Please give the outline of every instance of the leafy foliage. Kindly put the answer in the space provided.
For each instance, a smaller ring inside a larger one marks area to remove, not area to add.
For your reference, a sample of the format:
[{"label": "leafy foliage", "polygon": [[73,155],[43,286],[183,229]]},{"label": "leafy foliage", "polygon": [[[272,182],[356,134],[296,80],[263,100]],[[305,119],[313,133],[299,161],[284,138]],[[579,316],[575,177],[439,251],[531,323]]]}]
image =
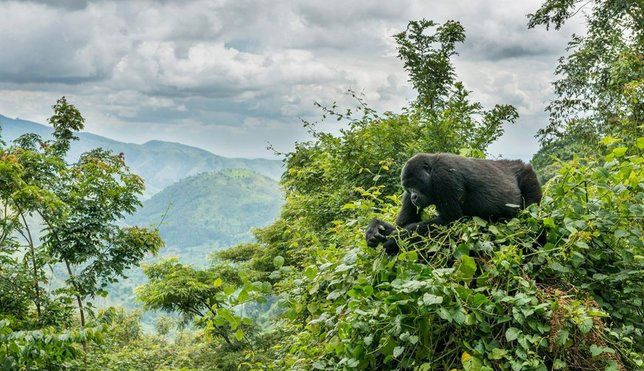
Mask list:
[{"label": "leafy foliage", "polygon": [[270,288],[260,282],[251,282],[240,276],[236,269],[226,264],[217,264],[206,270],[197,270],[190,266],[179,263],[176,259],[170,259],[146,266],[144,272],[150,281],[137,289],[138,298],[143,302],[148,309],[160,309],[170,312],[175,311],[183,315],[186,321],[191,321],[194,317],[196,325],[205,329],[205,333],[210,335],[219,336],[230,346],[244,339],[248,332],[252,330],[250,318],[245,317],[235,312],[234,308],[247,302],[257,296],[258,293],[265,292]]},{"label": "leafy foliage", "polygon": [[[318,133],[314,142],[302,143],[287,158],[287,171],[283,179],[287,199],[280,221],[257,232],[258,244],[242,245],[219,255],[241,264],[255,278],[272,281],[282,314],[276,324],[285,334],[270,350],[278,355],[272,364],[256,363],[255,368],[296,369],[491,369],[634,368],[643,367],[641,310],[642,198],[641,140],[606,137],[595,153],[603,155],[561,163],[546,188],[542,206],[533,206],[508,223],[492,224],[477,218],[459,221],[411,247],[402,240],[403,252],[393,259],[365,246],[363,228],[373,216],[392,220],[399,207],[399,168],[412,153],[448,151],[480,156],[509,116],[497,112],[497,120],[475,121],[479,107],[456,98],[462,86],[454,81],[453,88],[435,94],[446,104],[429,107],[417,103],[403,114],[376,115],[357,96],[359,117],[352,118],[352,110],[341,111],[335,106],[323,108],[326,115],[350,121],[340,137]],[[545,228],[549,241],[544,247],[536,244],[537,237]],[[399,42],[427,41],[417,36],[399,38]],[[444,53],[428,52],[417,59],[442,57]],[[422,46],[411,48],[407,44],[405,52],[426,50]],[[407,69],[413,71],[452,71],[448,69]],[[429,21],[411,26],[433,26]]]},{"label": "leafy foliage", "polygon": [[588,11],[586,15],[587,31],[586,35],[574,35],[568,45],[569,54],[561,59],[555,73],[561,78],[553,83],[557,98],[546,108],[550,113],[550,124],[539,132],[543,144],[561,140],[569,142],[573,140],[582,145],[577,149],[592,154],[602,136],[611,135],[619,137],[628,136],[631,141],[642,135],[641,125],[642,121],[643,66],[641,57],[644,43],[642,3],[636,0],[616,1],[602,1],[548,0],[533,14],[529,15],[529,27],[544,25],[558,29],[571,17],[582,11]]},{"label": "leafy foliage", "polygon": [[[373,208],[385,210],[385,217],[394,218],[395,208],[376,194],[366,193],[348,208],[354,213],[352,217],[335,223],[330,244],[315,244],[309,264],[279,283],[291,337],[283,343],[282,360],[277,367],[374,369],[378,367],[412,369],[527,369],[609,367],[642,367],[641,287],[642,271],[642,219],[643,215],[642,158],[635,146],[623,147],[611,147],[605,160],[582,166],[577,162],[567,163],[549,184],[541,208],[533,207],[506,224],[491,224],[479,219],[460,222],[391,258],[364,245],[362,227],[371,217]],[[547,228],[549,243],[542,247],[535,245],[541,219]]]},{"label": "leafy foliage", "polygon": [[[417,103],[430,109],[441,108],[444,103],[443,99],[447,96],[453,85],[455,76],[454,69],[450,62],[450,57],[456,54],[455,49],[456,44],[465,41],[465,34],[464,29],[460,23],[453,21],[449,21],[440,26],[432,21],[423,19],[409,22],[406,31],[395,35],[395,39],[398,44],[398,57],[403,60],[405,69],[409,72],[411,84],[418,93]],[[438,25],[435,34],[427,35],[427,30]],[[437,43],[439,48],[434,48]],[[432,75],[432,79],[426,78]]]},{"label": "leafy foliage", "polygon": [[[362,229],[373,216],[392,220],[400,206],[398,173],[405,160],[416,152],[451,152],[483,157],[488,144],[502,134],[504,124],[514,122],[518,115],[512,106],[498,105],[489,110],[470,100],[462,83],[458,83],[449,59],[465,35],[457,21],[439,25],[427,20],[412,22],[396,39],[412,85],[419,91],[418,99],[401,113],[376,114],[356,93],[357,108],[323,107],[324,117],[348,121],[340,136],[314,131],[314,123],[304,122],[315,136],[286,156],[287,171],[282,180],[287,200],[276,223],[256,231],[257,242],[243,244],[214,254],[210,265],[200,269],[171,258],[143,267],[149,281],[136,291],[147,308],[179,313],[183,321],[160,320],[157,334],[144,334],[137,314],[111,309],[99,314],[90,327],[72,331],[62,320],[69,311],[70,294],[75,296],[82,311],[81,300],[100,293],[101,284],[122,273],[122,268],[138,261],[143,251],[154,251],[161,244],[155,231],[120,227],[115,221],[133,209],[141,184],[117,158],[103,151],[93,151],[76,164],[67,165],[59,152],[75,135],[64,130],[65,121],[73,128],[83,124],[74,110],[59,101],[62,118],[54,144],[29,134],[18,139],[13,147],[0,149],[0,192],[4,213],[0,223],[0,279],[0,299],[0,329],[0,353],[8,367],[39,368],[77,367],[81,353],[92,358],[82,366],[91,369],[449,369],[477,370],[638,369],[644,368],[644,327],[642,320],[644,234],[644,145],[637,108],[638,77],[623,84],[597,84],[607,64],[597,54],[597,38],[616,34],[597,26],[632,27],[639,14],[631,2],[595,2],[588,37],[566,62],[558,93],[562,99],[551,106],[556,117],[572,117],[564,127],[555,122],[543,134],[545,149],[536,159],[549,172],[542,205],[532,205],[513,219],[499,224],[476,218],[459,220],[414,243],[400,240],[401,253],[393,257],[366,246]],[[55,296],[40,290],[47,278],[42,268],[61,260],[82,270],[70,275],[69,288]],[[532,17],[531,24],[562,25],[577,2],[549,0]],[[33,243],[26,217],[37,212],[45,222],[46,249]],[[637,58],[630,58],[613,80],[639,71]],[[589,137],[598,145],[578,156],[578,146]],[[607,49],[634,46],[609,36]],[[605,17],[598,9],[622,13],[616,21]],[[268,323],[256,313],[248,313],[247,306],[272,317]],[[90,218],[105,221],[94,233]],[[545,246],[535,243],[544,231],[548,237]],[[577,88],[581,100],[569,99]],[[588,75],[579,68],[596,67]],[[28,319],[36,307],[37,321]],[[590,108],[591,116],[585,117],[581,111]],[[47,317],[50,307],[56,315]]]},{"label": "leafy foliage", "polygon": [[13,331],[8,320],[0,320],[0,368],[4,370],[61,369],[78,368],[81,364],[80,359],[83,353],[81,344],[90,341],[101,342],[103,329],[101,326],[59,331],[52,327],[47,327],[35,330],[25,331]]},{"label": "leafy foliage", "polygon": [[[44,140],[35,134],[25,134],[15,140],[13,145],[0,147],[0,205],[2,209],[0,225],[0,277],[3,281],[0,291],[2,301],[0,315],[3,335],[0,342],[10,365],[22,368],[47,368],[70,367],[65,362],[77,358],[79,342],[92,341],[96,332],[86,328],[87,299],[104,294],[103,288],[131,266],[136,264],[148,253],[156,253],[163,243],[156,230],[119,225],[120,220],[140,205],[138,198],[143,190],[143,180],[129,171],[122,157],[101,149],[96,149],[86,153],[75,163],[67,164],[65,160],[71,141],[76,139],[75,132],[83,128],[84,120],[79,111],[63,97],[57,101],[50,121],[54,127],[53,140]],[[44,288],[50,277],[44,272],[48,268],[54,269],[57,265],[64,265],[68,275],[67,286],[51,291]],[[71,297],[76,299],[80,316],[81,330],[70,329]]]}]

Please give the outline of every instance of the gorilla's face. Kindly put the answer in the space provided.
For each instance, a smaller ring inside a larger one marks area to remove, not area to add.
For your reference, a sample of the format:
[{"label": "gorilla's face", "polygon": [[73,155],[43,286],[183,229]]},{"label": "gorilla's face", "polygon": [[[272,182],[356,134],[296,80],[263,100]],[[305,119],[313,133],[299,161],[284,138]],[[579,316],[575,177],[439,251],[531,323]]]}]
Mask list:
[{"label": "gorilla's face", "polygon": [[430,158],[426,155],[421,154],[415,156],[408,160],[403,169],[401,175],[401,182],[404,189],[410,196],[412,203],[417,207],[422,209],[432,204],[433,203],[431,195],[431,182],[432,170],[430,164]]}]

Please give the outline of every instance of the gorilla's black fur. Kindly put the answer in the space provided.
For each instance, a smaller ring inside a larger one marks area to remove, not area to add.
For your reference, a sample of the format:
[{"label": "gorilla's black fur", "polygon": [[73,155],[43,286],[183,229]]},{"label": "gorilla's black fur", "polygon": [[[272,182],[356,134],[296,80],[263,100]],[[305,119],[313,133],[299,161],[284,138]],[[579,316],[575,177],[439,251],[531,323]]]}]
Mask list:
[{"label": "gorilla's black fur", "polygon": [[[492,160],[468,158],[452,154],[440,153],[438,154],[418,154],[408,160],[402,171],[401,177],[402,185],[405,190],[403,195],[402,206],[396,221],[397,225],[406,229],[410,233],[428,234],[432,224],[446,225],[464,216],[476,216],[489,220],[509,219],[517,214],[518,210],[541,200],[541,188],[532,166],[519,160]],[[378,219],[373,219],[367,228],[366,239],[369,246],[374,247],[383,242],[386,251],[392,255],[399,251],[396,239],[387,237],[396,230],[394,226]],[[431,220],[421,222],[421,211],[429,205],[435,205],[439,215]]]}]

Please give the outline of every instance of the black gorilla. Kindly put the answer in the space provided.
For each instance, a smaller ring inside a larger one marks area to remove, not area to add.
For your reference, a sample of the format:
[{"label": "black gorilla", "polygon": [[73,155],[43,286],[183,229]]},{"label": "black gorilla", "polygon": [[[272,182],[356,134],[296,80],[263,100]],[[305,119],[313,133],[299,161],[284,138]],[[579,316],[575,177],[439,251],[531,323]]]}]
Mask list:
[{"label": "black gorilla", "polygon": [[[416,233],[428,235],[432,224],[445,225],[464,216],[476,216],[489,220],[497,220],[511,218],[517,214],[518,210],[541,200],[541,188],[532,166],[519,160],[492,160],[468,158],[452,154],[440,153],[438,154],[417,154],[406,162],[401,174],[402,185],[405,190],[400,211],[396,221],[398,226],[406,229],[408,234]],[[390,254],[396,254],[399,249],[395,239],[386,237],[395,231],[395,226],[378,219],[373,219],[368,226],[366,233],[367,244],[371,247],[377,246],[380,242],[384,242],[385,251]],[[435,205],[439,215],[431,220],[421,222],[421,211],[429,205]]]}]

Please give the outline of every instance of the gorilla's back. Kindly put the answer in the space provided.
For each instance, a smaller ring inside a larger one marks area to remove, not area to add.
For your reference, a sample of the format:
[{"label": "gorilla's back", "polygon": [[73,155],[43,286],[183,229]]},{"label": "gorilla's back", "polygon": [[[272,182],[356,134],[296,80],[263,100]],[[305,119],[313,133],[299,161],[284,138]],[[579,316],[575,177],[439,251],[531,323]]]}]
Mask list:
[{"label": "gorilla's back", "polygon": [[526,165],[521,160],[495,160],[468,158],[452,154],[438,154],[435,164],[439,166],[447,166],[451,172],[462,176],[465,187],[465,199],[462,203],[465,215],[478,216],[485,219],[493,217],[511,217],[515,215],[523,202],[517,176],[525,169]]}]

